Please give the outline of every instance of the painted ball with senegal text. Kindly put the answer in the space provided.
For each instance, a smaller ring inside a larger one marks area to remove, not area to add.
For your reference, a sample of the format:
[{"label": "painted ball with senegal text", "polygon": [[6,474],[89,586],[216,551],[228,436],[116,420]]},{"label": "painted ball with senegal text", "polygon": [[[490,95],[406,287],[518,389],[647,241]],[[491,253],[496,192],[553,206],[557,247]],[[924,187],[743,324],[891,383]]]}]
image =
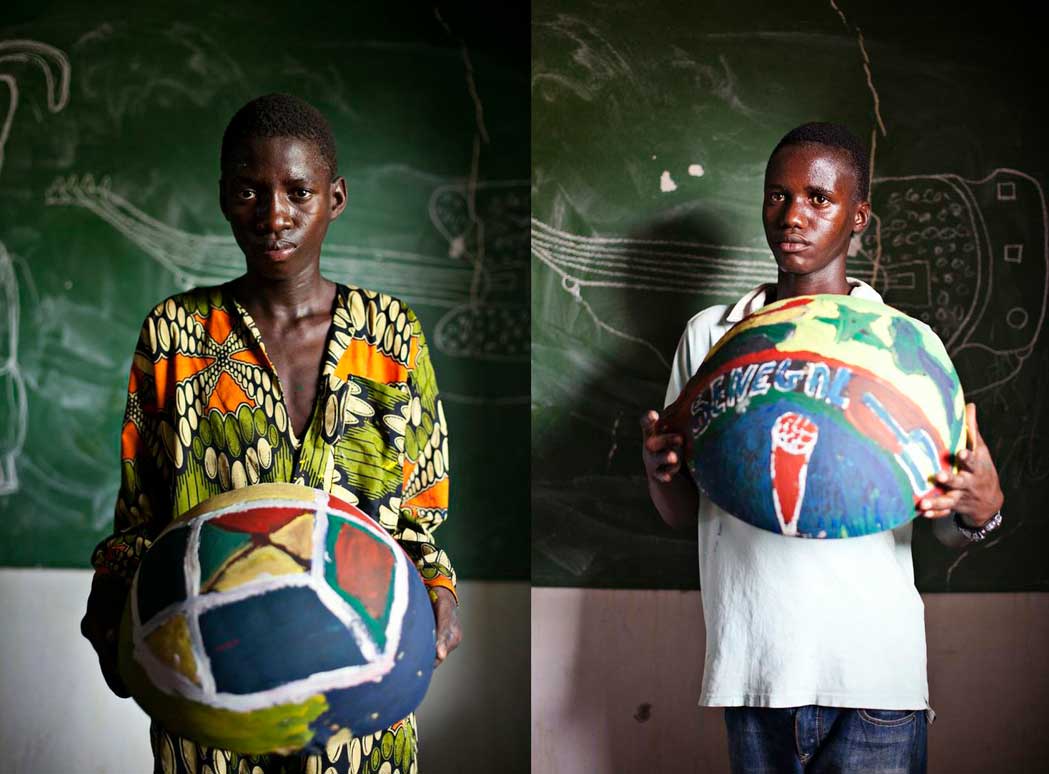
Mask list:
[{"label": "painted ball with senegal text", "polygon": [[133,581],[121,628],[120,671],[134,698],[145,711],[168,730],[209,745],[244,753],[320,752],[331,737],[347,730],[358,737],[385,728],[414,712],[429,686],[435,655],[435,622],[428,596],[415,566],[387,531],[355,507],[321,491],[290,484],[258,484],[212,497],[167,526],[145,555]]},{"label": "painted ball with senegal text", "polygon": [[916,517],[919,499],[936,492],[935,473],[953,470],[955,456],[965,445],[964,399],[958,376],[941,341],[928,326],[882,303],[843,295],[818,295],[789,298],[770,304],[733,326],[715,346],[677,399],[662,415],[661,431],[681,433],[685,437],[687,466],[701,491],[724,510],[757,527],[784,535],[815,538],[857,537],[897,527]]}]

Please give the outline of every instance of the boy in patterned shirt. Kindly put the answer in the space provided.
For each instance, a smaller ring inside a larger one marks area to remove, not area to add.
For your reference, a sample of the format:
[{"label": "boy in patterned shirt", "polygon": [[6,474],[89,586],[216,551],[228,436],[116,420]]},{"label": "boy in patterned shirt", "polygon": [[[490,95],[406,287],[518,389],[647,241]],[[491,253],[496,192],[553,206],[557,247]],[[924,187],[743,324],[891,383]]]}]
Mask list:
[{"label": "boy in patterned shirt", "polygon": [[[117,632],[129,585],[143,553],[169,521],[217,493],[261,482],[290,482],[328,491],[364,510],[395,537],[413,559],[428,587],[436,618],[438,664],[460,641],[454,569],[431,535],[448,513],[447,427],[422,326],[408,305],[388,295],[332,282],[320,274],[320,252],[329,225],[346,207],[346,183],[337,173],[335,143],[330,125],[317,109],[294,97],[274,93],[249,102],[233,117],[222,139],[220,205],[246,260],[246,274],[223,285],[192,290],[166,299],[147,316],[133,357],[121,442],[122,475],[113,531],[92,553],[95,575],[82,630],[97,651],[107,684],[120,696],[129,695],[116,669]],[[154,722],[151,732],[156,772],[196,772],[204,769],[259,772],[415,772],[417,741],[414,715],[362,740],[336,733],[324,754],[247,756],[208,747],[173,735]]]}]

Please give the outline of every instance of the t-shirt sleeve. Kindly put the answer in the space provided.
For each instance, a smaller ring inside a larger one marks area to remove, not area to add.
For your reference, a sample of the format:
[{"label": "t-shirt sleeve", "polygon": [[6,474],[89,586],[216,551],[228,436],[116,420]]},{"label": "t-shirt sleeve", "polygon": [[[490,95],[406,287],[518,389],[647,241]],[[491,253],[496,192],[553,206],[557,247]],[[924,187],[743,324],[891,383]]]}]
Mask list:
[{"label": "t-shirt sleeve", "polygon": [[689,320],[678,344],[671,366],[664,406],[668,406],[676,400],[701,364],[712,347],[714,327],[724,311],[723,307],[710,307]]},{"label": "t-shirt sleeve", "polygon": [[680,339],[673,359],[664,401],[664,407],[668,406],[676,400],[687,383],[692,374],[689,337],[689,330],[687,326]]}]

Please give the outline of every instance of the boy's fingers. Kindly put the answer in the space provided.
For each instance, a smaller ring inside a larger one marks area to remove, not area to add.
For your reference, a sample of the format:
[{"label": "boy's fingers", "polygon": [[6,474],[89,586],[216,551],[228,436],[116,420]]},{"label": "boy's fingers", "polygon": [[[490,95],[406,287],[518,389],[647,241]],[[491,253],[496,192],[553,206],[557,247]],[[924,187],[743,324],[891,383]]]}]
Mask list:
[{"label": "boy's fingers", "polygon": [[657,467],[670,467],[676,470],[681,464],[683,458],[680,449],[672,449],[664,453],[655,457],[654,461]]},{"label": "boy's fingers", "polygon": [[953,490],[952,492],[943,495],[926,497],[921,500],[918,507],[924,512],[933,511],[954,510],[961,496],[960,492]]},{"label": "boy's fingers", "polygon": [[662,434],[658,435],[651,435],[646,438],[644,442],[644,446],[650,453],[657,453],[665,450],[682,446],[683,440],[680,435],[674,434]]},{"label": "boy's fingers", "polygon": [[955,490],[968,488],[969,483],[968,478],[969,474],[963,460],[958,460],[963,469],[958,473],[953,475],[943,471],[938,472],[935,477],[937,485],[947,490]]},{"label": "boy's fingers", "polygon": [[966,414],[966,424],[968,432],[967,445],[969,449],[974,449],[979,445],[983,445],[983,440],[978,428],[975,403],[969,402],[966,406],[965,410]]}]

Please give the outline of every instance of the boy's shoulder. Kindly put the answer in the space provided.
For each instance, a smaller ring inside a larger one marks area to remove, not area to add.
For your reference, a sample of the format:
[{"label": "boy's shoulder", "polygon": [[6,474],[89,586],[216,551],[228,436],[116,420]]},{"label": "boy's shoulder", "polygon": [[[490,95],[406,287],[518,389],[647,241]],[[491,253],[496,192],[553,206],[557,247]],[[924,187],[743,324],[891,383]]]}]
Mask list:
[{"label": "boy's shoulder", "polygon": [[212,285],[192,288],[169,296],[158,303],[151,309],[147,316],[147,320],[151,319],[155,320],[165,317],[173,322],[191,314],[206,315],[212,310],[225,308],[229,296],[223,293],[223,285]]},{"label": "boy's shoulder", "polygon": [[[409,339],[423,338],[421,321],[409,304],[400,298],[383,292],[344,283],[337,283],[337,298],[334,311],[337,325],[353,336],[363,338],[396,354],[410,352]],[[160,332],[161,338],[166,338],[161,331],[168,332],[173,326],[184,327],[189,319],[205,320],[216,314],[233,316],[235,312],[235,301],[223,283],[218,285],[195,287],[169,296],[158,303],[148,312],[142,328],[149,331],[151,340]]]},{"label": "boy's shoulder", "polygon": [[388,335],[395,339],[399,333],[405,339],[410,335],[421,335],[421,324],[416,314],[409,304],[400,298],[387,293],[349,284],[339,283],[339,297],[341,302],[336,310],[336,318],[344,318],[356,332],[375,337],[381,341]]},{"label": "boy's shoulder", "polygon": [[728,317],[733,305],[729,304],[717,304],[703,309],[696,313],[686,322],[685,329],[686,333],[707,331],[722,326],[728,325]]}]

